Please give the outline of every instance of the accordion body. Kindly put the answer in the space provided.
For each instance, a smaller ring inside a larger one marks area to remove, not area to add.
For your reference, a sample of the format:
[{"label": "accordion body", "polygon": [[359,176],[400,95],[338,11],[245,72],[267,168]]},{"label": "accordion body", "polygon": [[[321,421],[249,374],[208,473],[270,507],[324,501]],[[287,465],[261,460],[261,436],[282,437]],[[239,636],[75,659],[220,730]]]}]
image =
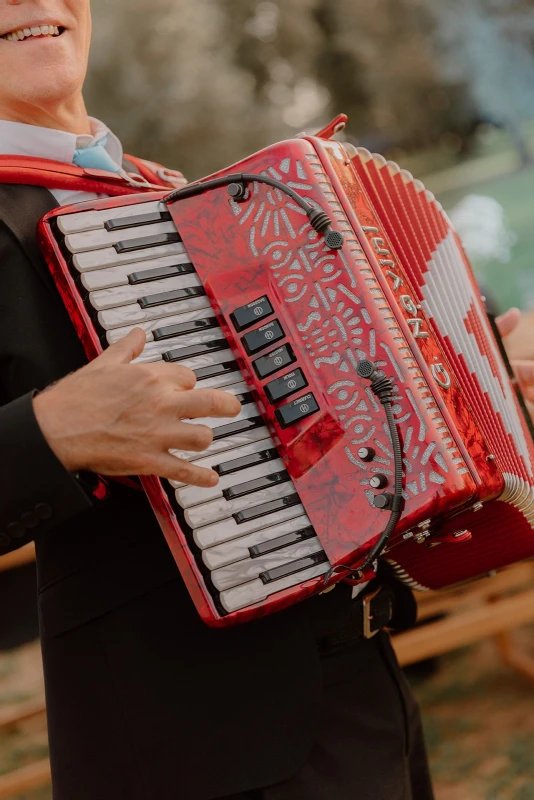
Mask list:
[{"label": "accordion body", "polygon": [[[267,148],[213,177],[220,183],[188,197],[157,192],[86,203],[54,210],[40,222],[40,245],[90,360],[138,324],[147,331],[147,343],[139,361],[168,360],[194,368],[200,386],[219,386],[239,395],[243,411],[236,420],[211,421],[215,441],[205,453],[178,453],[219,470],[220,485],[210,490],[181,486],[152,476],[140,479],[201,617],[210,625],[221,627],[283,609],[341,579],[371,551],[389,517],[376,498],[389,496],[394,479],[393,444],[382,406],[357,371],[359,361],[370,360],[394,383],[393,414],[403,451],[403,510],[383,555],[399,578],[418,589],[448,587],[534,554],[533,450],[529,430],[471,270],[458,239],[440,205],[412,176],[381,158],[324,137],[302,136]],[[259,176],[283,183],[330,217],[332,229],[343,235],[342,247],[332,250],[292,197]],[[241,197],[229,196],[223,178],[236,173],[256,176]]]}]

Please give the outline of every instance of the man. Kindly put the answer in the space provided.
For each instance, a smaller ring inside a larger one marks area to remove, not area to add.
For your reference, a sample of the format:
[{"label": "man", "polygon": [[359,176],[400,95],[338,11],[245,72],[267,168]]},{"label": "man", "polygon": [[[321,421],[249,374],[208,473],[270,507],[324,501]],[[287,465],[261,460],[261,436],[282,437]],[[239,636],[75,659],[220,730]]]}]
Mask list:
[{"label": "man", "polygon": [[[194,389],[194,374],[176,365],[139,366],[130,363],[143,348],[145,334],[137,329],[86,367],[83,352],[35,243],[37,220],[52,207],[95,195],[22,186],[0,186],[0,423],[1,463],[0,546],[5,552],[35,537],[38,563],[41,629],[55,800],[208,800],[222,798],[259,800],[432,800],[418,711],[383,632],[368,640],[361,635],[362,602],[344,586],[261,621],[218,632],[200,622],[144,495],[111,480],[109,497],[102,502],[92,497],[90,475],[154,474],[203,486],[215,484],[215,474],[169,456],[169,447],[202,450],[210,444],[210,430],[182,419],[237,414],[236,399],[223,392]],[[108,170],[121,170],[122,147],[102,123],[88,118],[82,95],[90,38],[90,0],[0,0],[0,154],[24,155],[85,164],[93,147]],[[395,615],[402,618],[402,594]]]}]

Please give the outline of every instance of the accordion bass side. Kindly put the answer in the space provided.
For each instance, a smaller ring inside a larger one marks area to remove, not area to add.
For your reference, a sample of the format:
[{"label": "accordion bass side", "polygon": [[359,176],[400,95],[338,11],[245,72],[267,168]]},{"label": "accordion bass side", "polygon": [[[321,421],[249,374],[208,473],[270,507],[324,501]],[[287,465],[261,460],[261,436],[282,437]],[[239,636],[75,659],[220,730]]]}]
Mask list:
[{"label": "accordion bass side", "polygon": [[141,480],[200,615],[210,625],[220,627],[266,615],[323,590],[363,564],[373,552],[395,506],[395,446],[384,408],[360,366],[372,362],[379,377],[391,378],[393,420],[402,452],[402,511],[382,554],[399,578],[415,588],[442,588],[534,555],[533,450],[531,436],[465,254],[442,208],[420,183],[388,161],[330,139],[334,124],[320,136],[304,136],[271,146],[233,166],[171,195],[161,192],[91,202],[54,210],[41,221],[39,242],[89,359],[139,325],[147,332],[147,344],[138,361],[166,360],[193,368],[199,387],[217,386],[237,394],[243,407],[237,419],[207,421],[214,429],[214,443],[203,453],[176,453],[219,471],[219,486],[206,490],[145,476]]}]

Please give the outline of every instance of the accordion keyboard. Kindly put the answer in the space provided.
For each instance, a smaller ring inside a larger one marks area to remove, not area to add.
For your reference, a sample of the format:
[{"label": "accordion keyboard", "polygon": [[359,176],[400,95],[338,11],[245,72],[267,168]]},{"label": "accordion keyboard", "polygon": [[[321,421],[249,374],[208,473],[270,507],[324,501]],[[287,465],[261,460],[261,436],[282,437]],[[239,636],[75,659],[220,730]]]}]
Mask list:
[{"label": "accordion keyboard", "polygon": [[[238,396],[242,410],[236,418],[194,420],[213,428],[213,442],[204,453],[173,451],[176,456],[213,468],[221,476],[217,486],[205,489],[166,481],[168,494],[196,558],[217,602],[229,613],[266,599],[272,594],[328,572],[330,564],[242,374],[179,235],[163,202],[153,201],[109,209],[68,214],[57,218],[58,236],[104,347],[116,342],[136,326],[144,329],[147,343],[136,361],[141,363],[163,361],[180,364],[196,372],[198,388],[221,388]],[[276,343],[278,334],[276,321],[270,325],[270,343]],[[259,302],[254,321],[269,310]],[[281,347],[280,370],[288,362]],[[251,351],[263,349],[251,339]]]}]

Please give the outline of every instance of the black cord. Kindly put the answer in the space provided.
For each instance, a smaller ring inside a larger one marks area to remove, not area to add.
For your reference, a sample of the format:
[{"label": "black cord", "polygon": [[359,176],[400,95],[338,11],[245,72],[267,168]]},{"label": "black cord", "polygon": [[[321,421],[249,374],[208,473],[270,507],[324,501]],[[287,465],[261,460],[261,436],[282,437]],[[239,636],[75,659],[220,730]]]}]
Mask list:
[{"label": "black cord", "polygon": [[323,578],[326,585],[336,572],[344,570],[361,578],[367,568],[377,560],[384,550],[392,534],[401,515],[403,502],[402,494],[403,488],[402,482],[403,474],[402,449],[398,431],[394,418],[392,407],[393,380],[391,378],[377,377],[377,369],[373,362],[365,360],[358,363],[357,371],[360,376],[371,380],[371,389],[384,407],[393,448],[394,468],[394,495],[382,495],[388,503],[387,507],[391,512],[387,525],[362,564],[357,568],[340,565],[329,570]]},{"label": "black cord", "polygon": [[344,237],[340,232],[332,230],[331,226],[332,222],[329,216],[323,211],[314,207],[289,186],[276,179],[266,176],[249,173],[236,173],[225,176],[191,184],[185,187],[173,191],[162,200],[168,204],[177,200],[189,198],[222,186],[227,186],[230,195],[237,203],[245,198],[246,184],[250,182],[256,182],[270,185],[288,195],[298,206],[304,210],[313,228],[319,233],[324,234],[326,243],[329,248],[336,250],[342,248]]}]

